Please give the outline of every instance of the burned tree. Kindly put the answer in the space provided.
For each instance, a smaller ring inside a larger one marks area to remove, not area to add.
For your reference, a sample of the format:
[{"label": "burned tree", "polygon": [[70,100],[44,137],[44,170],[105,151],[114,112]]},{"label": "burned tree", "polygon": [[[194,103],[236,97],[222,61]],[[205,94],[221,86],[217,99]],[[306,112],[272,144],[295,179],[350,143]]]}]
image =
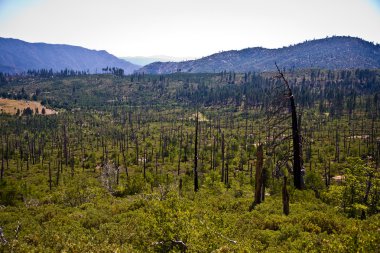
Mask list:
[{"label": "burned tree", "polygon": [[289,215],[289,196],[287,188],[287,178],[285,175],[283,178],[282,195],[283,208],[283,212],[285,215]]},{"label": "burned tree", "polygon": [[195,128],[195,136],[194,153],[194,190],[196,193],[199,189],[198,178],[198,126],[199,122],[198,109],[196,113]]},{"label": "burned tree", "polygon": [[250,210],[253,210],[256,205],[262,203],[265,192],[264,184],[263,165],[263,146],[261,143],[258,147],[256,155],[257,157],[256,167],[255,182],[255,192],[254,201],[250,207]]},{"label": "burned tree", "polygon": [[[278,75],[275,77],[283,83],[285,90],[281,89],[280,90],[286,92],[278,99],[285,101],[287,101],[290,112],[291,123],[291,127],[292,151],[292,158],[293,164],[292,168],[294,179],[294,184],[295,188],[300,189],[304,188],[303,174],[302,167],[302,159],[301,140],[296,108],[295,101],[292,91],[288,82],[283,73],[279,68],[277,64],[275,64],[278,72]],[[276,139],[284,140],[287,138],[282,136],[286,133],[286,128],[278,133],[274,134],[272,139],[275,143]],[[275,113],[281,112],[285,108],[281,108],[281,106],[286,106],[286,104],[280,103],[280,108],[276,108]],[[280,117],[280,122],[282,119],[286,119],[286,116],[282,118]],[[278,107],[278,105],[275,106]]]}]

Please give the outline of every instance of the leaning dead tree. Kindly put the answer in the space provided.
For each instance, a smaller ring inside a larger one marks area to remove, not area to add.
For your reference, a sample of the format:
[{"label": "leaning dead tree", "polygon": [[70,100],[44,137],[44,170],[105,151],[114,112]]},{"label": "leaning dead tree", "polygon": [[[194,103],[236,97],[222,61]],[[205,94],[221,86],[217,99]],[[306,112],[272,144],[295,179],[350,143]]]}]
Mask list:
[{"label": "leaning dead tree", "polygon": [[303,178],[301,148],[302,147],[298,121],[296,109],[295,100],[292,91],[288,82],[283,73],[279,68],[277,64],[275,63],[278,73],[277,78],[281,80],[285,86],[286,93],[287,93],[285,98],[289,101],[290,110],[291,116],[292,142],[293,146],[293,168],[294,184],[295,188],[300,189],[304,189],[304,183]]},{"label": "leaning dead tree", "polygon": [[303,189],[304,187],[302,159],[302,141],[300,133],[300,123],[297,113],[295,100],[289,83],[280,69],[275,63],[278,73],[272,81],[272,85],[268,90],[268,95],[267,104],[265,105],[267,118],[266,127],[266,135],[265,148],[267,153],[274,164],[274,168],[272,172],[273,176],[278,179],[288,174],[292,174],[294,179],[294,185],[296,189]]}]

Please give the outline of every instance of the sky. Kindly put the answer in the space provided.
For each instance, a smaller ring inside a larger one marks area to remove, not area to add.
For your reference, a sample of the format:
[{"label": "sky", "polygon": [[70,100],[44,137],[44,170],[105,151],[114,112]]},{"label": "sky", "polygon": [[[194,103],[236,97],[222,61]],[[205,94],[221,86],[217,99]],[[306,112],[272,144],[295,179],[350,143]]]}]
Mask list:
[{"label": "sky", "polygon": [[380,43],[380,0],[106,0],[0,0],[0,37],[21,39],[30,42],[40,42],[75,45],[98,50],[105,50],[117,56],[141,56],[164,55],[179,57],[197,58],[222,51],[260,46],[268,48],[277,48],[310,40],[336,35],[345,35],[359,37],[372,42]]}]

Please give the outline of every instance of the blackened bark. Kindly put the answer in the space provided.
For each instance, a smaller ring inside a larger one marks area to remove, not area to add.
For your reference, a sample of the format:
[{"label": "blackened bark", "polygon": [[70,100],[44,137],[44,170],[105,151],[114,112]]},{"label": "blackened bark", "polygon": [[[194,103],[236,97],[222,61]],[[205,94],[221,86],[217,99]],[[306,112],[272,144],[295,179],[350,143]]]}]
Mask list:
[{"label": "blackened bark", "polygon": [[67,144],[68,142],[67,131],[66,127],[67,129],[66,123],[63,127],[63,149],[65,161],[65,164],[67,167],[68,163],[68,149]]},{"label": "blackened bark", "polygon": [[60,160],[58,163],[57,161],[57,166],[56,181],[56,186],[60,185],[59,184],[60,172],[60,164],[62,164],[62,163]]},{"label": "blackened bark", "polygon": [[146,146],[144,150],[143,163],[143,174],[145,180],[146,178],[146,161],[147,157],[146,150]]},{"label": "blackened bark", "polygon": [[194,190],[196,193],[199,189],[198,180],[198,167],[197,169],[198,163],[197,164],[198,160],[198,109],[196,115],[196,120],[195,137],[194,155]]},{"label": "blackened bark", "polygon": [[287,178],[285,175],[283,179],[282,193],[283,209],[283,213],[286,215],[290,214],[289,213],[289,196],[287,188]]},{"label": "blackened bark", "polygon": [[49,176],[49,188],[51,192],[52,189],[52,178],[51,165],[50,160],[48,164]]},{"label": "blackened bark", "polygon": [[303,189],[304,188],[304,184],[302,172],[301,141],[298,122],[296,109],[294,97],[291,90],[288,82],[279,68],[276,63],[276,66],[279,73],[279,77],[284,81],[288,94],[288,97],[290,101],[290,105],[292,122],[292,128],[293,150],[293,166],[294,184],[295,188],[299,189]]},{"label": "blackened bark", "polygon": [[178,160],[177,175],[180,175],[181,163],[182,154],[182,150],[183,134],[183,119],[182,122],[180,133],[179,151]]},{"label": "blackened bark", "polygon": [[0,180],[2,181],[3,180],[4,172],[4,151],[2,148],[2,154],[1,167]]},{"label": "blackened bark", "polygon": [[225,164],[225,148],[224,133],[222,133],[222,141],[221,145],[222,153],[222,163],[221,178],[221,182],[224,182],[225,170],[224,168]]},{"label": "blackened bark", "polygon": [[256,205],[261,203],[263,200],[264,192],[264,186],[263,167],[263,146],[261,143],[258,147],[256,155],[257,159],[256,167],[255,182],[255,192],[254,201],[250,207],[250,211],[253,210]]}]

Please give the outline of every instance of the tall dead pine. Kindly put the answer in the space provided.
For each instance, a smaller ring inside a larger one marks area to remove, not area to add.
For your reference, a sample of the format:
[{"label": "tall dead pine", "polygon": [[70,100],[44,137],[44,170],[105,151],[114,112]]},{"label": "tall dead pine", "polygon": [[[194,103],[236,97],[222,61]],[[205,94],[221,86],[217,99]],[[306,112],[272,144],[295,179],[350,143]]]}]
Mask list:
[{"label": "tall dead pine", "polygon": [[195,136],[194,153],[194,190],[196,193],[199,189],[198,178],[198,126],[199,122],[198,115],[198,111],[197,109],[196,116],[196,120],[195,125],[196,123],[195,130]]},{"label": "tall dead pine", "polygon": [[286,87],[287,93],[287,97],[290,102],[290,104],[292,127],[293,152],[293,164],[294,184],[295,188],[300,189],[304,189],[304,184],[302,172],[301,141],[298,122],[296,109],[294,97],[291,89],[288,82],[279,68],[276,63],[276,66],[279,74],[278,78],[282,79]]},{"label": "tall dead pine", "polygon": [[221,156],[222,154],[222,162],[221,167],[222,165],[221,174],[221,182],[224,182],[225,172],[225,145],[224,134],[222,131],[222,141],[221,146],[222,152]]}]

